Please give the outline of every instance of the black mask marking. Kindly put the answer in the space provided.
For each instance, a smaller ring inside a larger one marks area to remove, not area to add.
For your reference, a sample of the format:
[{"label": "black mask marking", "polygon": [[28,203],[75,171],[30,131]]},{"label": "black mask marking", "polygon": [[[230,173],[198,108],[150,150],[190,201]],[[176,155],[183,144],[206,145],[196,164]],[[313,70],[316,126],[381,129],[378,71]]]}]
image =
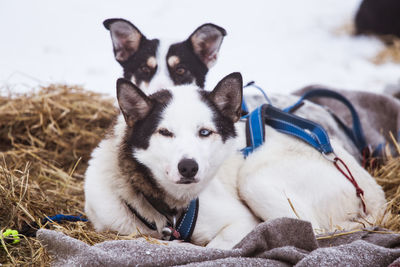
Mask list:
[{"label": "black mask marking", "polygon": [[[200,88],[204,88],[205,79],[208,69],[204,63],[196,56],[193,50],[192,44],[188,40],[183,42],[174,44],[170,47],[168,52],[166,60],[172,56],[179,58],[179,63],[172,67],[168,65],[168,69],[171,77],[175,85],[189,84],[195,82]],[[182,74],[182,68],[184,71]]]},{"label": "black mask marking", "polygon": [[159,40],[157,39],[149,40],[143,37],[140,44],[138,51],[131,56],[125,61],[120,63],[123,68],[124,74],[124,78],[131,80],[132,76],[135,78],[135,83],[138,87],[141,82],[150,82],[156,71],[157,67],[153,68],[147,65],[147,60],[151,57],[156,57],[156,52],[159,45]]},{"label": "black mask marking", "polygon": [[149,97],[153,103],[153,106],[148,115],[143,119],[139,120],[134,124],[132,128],[128,127],[126,136],[126,140],[129,148],[130,148],[132,152],[135,148],[146,149],[148,148],[150,138],[157,128],[161,118],[161,114],[168,105],[172,99],[172,95],[169,91],[165,90],[161,90],[149,96]]}]

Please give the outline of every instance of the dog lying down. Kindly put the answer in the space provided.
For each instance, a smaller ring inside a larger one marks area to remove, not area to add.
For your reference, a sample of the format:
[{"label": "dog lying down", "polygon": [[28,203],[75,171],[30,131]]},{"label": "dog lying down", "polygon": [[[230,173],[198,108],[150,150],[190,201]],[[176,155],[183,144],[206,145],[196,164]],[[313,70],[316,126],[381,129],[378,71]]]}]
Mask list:
[{"label": "dog lying down", "polygon": [[[310,221],[316,231],[331,231],[335,229],[352,229],[362,227],[381,218],[385,209],[384,193],[374,180],[336,140],[331,140],[335,153],[347,164],[359,186],[364,190],[366,213],[353,185],[333,165],[316,150],[301,140],[278,132],[265,125],[266,142],[245,159],[239,150],[246,146],[245,123],[240,121],[242,94],[242,76],[238,73],[233,73],[221,80],[213,91],[209,92],[192,85],[175,86],[148,96],[128,80],[120,79],[117,83],[117,95],[121,113],[113,129],[94,151],[86,173],[85,188],[85,212],[97,231],[113,230],[123,234],[130,234],[137,231],[158,238],[162,237],[162,230],[172,218],[162,215],[158,210],[185,210],[191,200],[199,197],[198,219],[190,241],[195,244],[219,248],[231,248],[236,244],[260,222],[280,217],[299,218]],[[157,230],[151,230],[143,221],[155,223]]]}]

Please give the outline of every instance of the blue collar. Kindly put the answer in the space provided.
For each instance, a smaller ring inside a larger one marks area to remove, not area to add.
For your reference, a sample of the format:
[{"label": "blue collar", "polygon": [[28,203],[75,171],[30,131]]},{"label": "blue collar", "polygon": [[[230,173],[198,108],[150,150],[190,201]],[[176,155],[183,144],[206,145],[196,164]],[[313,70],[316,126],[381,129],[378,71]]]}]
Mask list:
[{"label": "blue collar", "polygon": [[[193,200],[192,200],[187,208],[183,213],[177,223],[173,222],[168,222],[166,226],[163,230],[163,234],[165,235],[164,230],[170,231],[167,236],[169,240],[174,240],[176,239],[185,241],[189,243],[196,224],[199,207],[199,202],[198,198]],[[145,225],[151,230],[156,231],[157,229],[155,222],[150,222],[145,218],[138,213],[132,206],[125,202],[127,206],[134,215]]]}]

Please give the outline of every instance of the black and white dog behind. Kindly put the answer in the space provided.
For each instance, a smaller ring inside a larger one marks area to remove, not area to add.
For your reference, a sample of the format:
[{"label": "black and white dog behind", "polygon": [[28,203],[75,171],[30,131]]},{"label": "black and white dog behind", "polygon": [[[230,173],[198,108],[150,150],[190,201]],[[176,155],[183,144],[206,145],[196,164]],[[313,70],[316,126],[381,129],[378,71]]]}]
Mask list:
[{"label": "black and white dog behind", "polygon": [[376,182],[341,145],[333,139],[331,143],[337,155],[347,164],[359,186],[363,189],[366,207],[365,212],[353,186],[328,159],[304,142],[265,126],[266,142],[245,159],[239,150],[246,146],[246,125],[240,121],[242,94],[242,79],[240,73],[234,73],[222,79],[210,93],[193,84],[169,87],[149,95],[124,78],[117,81],[117,98],[122,113],[113,129],[93,152],[85,177],[85,212],[97,231],[113,230],[123,234],[130,234],[139,231],[160,239],[164,228],[174,220],[170,214],[179,217],[193,199],[199,198],[198,220],[190,241],[195,244],[221,248],[230,248],[236,244],[260,222],[279,217],[300,218],[311,222],[315,230],[330,231],[337,229],[353,229],[378,220],[385,209],[385,199],[383,191]]},{"label": "black and white dog behind", "polygon": [[226,32],[222,27],[209,23],[199,26],[186,40],[179,42],[172,42],[167,40],[153,39],[149,39],[135,26],[125,19],[106,19],[103,24],[110,31],[115,58],[123,68],[123,77],[131,81],[145,92],[149,94],[163,88],[167,88],[174,85],[191,84],[195,84],[201,88],[204,88],[205,79],[208,71],[215,63],[217,59],[219,50]]}]

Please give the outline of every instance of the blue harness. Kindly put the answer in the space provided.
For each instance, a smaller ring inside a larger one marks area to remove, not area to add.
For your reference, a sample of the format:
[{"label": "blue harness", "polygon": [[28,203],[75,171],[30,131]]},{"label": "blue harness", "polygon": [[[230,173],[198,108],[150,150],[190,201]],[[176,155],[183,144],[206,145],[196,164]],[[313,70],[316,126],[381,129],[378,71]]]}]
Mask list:
[{"label": "blue harness", "polygon": [[[330,142],[328,135],[324,128],[315,122],[305,119],[290,113],[301,105],[303,100],[316,95],[322,95],[334,98],[345,103],[352,113],[353,119],[353,129],[346,127],[347,134],[351,135],[353,141],[356,145],[362,151],[367,147],[359,119],[355,110],[349,101],[337,93],[329,90],[317,90],[306,93],[297,103],[283,110],[274,107],[270,104],[264,104],[255,109],[255,110],[243,118],[247,118],[246,125],[246,140],[247,146],[241,150],[245,158],[265,142],[265,124],[282,133],[290,135],[300,139],[307,143],[321,153],[327,160],[331,161],[338,170],[352,183],[356,190],[356,194],[361,200],[364,212],[366,212],[366,207],[364,199],[364,192],[358,185],[345,163],[335,154]],[[242,107],[247,105],[242,103]]]},{"label": "blue harness", "polygon": [[[366,167],[368,166],[373,167],[375,163],[373,158],[384,158],[385,154],[385,147],[388,146],[391,150],[393,155],[398,154],[393,144],[387,143],[389,142],[384,142],[373,148],[368,144],[364,135],[360,119],[357,112],[349,100],[339,93],[334,91],[323,88],[315,88],[303,94],[297,102],[291,106],[284,109],[284,111],[291,113],[302,105],[304,100],[315,98],[328,98],[336,100],[344,104],[348,109],[352,117],[352,127],[348,127],[345,123],[333,113],[331,111],[330,113],[336,121],[342,128],[346,134],[352,141],[358,150],[363,159],[363,166]],[[400,140],[400,130],[397,134],[396,141]]]},{"label": "blue harness", "polygon": [[331,114],[343,129],[348,137],[349,137],[357,148],[361,155],[365,155],[365,153],[369,153],[369,148],[365,139],[360,120],[358,114],[353,106],[347,98],[340,94],[334,91],[326,89],[320,89],[316,88],[307,92],[301,96],[299,100],[294,104],[284,109],[285,112],[291,112],[301,105],[302,105],[303,101],[311,98],[318,97],[329,98],[337,100],[344,104],[349,110],[351,114],[353,124],[352,128],[349,127],[342,122],[335,114],[331,113]]},{"label": "blue harness", "polygon": [[334,152],[330,143],[328,135],[324,129],[318,124],[295,115],[288,113],[276,108],[269,104],[264,104],[259,107],[249,114],[246,124],[247,142],[247,146],[241,150],[244,156],[246,157],[258,147],[262,145],[265,139],[265,129],[264,125],[266,124],[280,132],[294,136],[301,139],[326,156]]}]

